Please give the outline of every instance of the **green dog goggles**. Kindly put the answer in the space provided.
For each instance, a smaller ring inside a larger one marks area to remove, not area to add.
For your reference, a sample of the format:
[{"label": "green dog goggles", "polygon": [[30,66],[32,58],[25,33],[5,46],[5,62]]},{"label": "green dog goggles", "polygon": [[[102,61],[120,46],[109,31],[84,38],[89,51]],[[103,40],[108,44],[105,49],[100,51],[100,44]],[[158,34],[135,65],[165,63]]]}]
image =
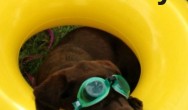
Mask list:
[{"label": "green dog goggles", "polygon": [[77,101],[73,102],[73,105],[75,110],[79,110],[79,109],[91,106],[95,104],[96,104],[101,101],[108,96],[111,87],[117,92],[122,95],[126,98],[128,98],[130,94],[130,89],[129,85],[125,79],[120,75],[113,75],[110,77],[105,79],[98,77],[92,77],[84,81],[81,86],[78,92],[77,97]]}]

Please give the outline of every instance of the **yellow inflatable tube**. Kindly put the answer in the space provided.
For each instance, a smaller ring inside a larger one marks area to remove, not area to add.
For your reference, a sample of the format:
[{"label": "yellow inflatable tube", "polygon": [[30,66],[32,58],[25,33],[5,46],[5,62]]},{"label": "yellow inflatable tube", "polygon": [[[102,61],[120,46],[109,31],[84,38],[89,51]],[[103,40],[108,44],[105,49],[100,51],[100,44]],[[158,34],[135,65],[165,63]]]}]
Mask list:
[{"label": "yellow inflatable tube", "polygon": [[36,33],[45,29],[61,25],[83,25],[95,27],[109,32],[117,36],[127,43],[134,51],[138,57],[141,64],[141,77],[138,85],[132,95],[136,96],[142,100],[144,104],[144,110],[187,110],[188,106],[187,102],[188,96],[188,36],[188,2],[185,0],[167,0],[166,4],[162,5],[158,5],[158,0],[52,0],[0,0],[0,78],[0,110],[35,110],[34,97],[32,93],[32,89],[21,76],[18,65],[18,60],[19,50],[24,42],[31,36]]}]

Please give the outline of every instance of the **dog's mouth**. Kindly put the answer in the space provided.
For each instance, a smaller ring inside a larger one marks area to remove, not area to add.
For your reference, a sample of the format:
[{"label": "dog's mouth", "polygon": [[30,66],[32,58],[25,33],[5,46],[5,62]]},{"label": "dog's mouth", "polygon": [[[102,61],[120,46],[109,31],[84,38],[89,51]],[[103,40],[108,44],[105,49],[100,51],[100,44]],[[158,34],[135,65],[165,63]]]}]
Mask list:
[{"label": "dog's mouth", "polygon": [[89,107],[96,104],[100,102],[107,97],[109,93],[111,88],[115,90],[115,91],[123,96],[127,99],[129,98],[130,92],[130,88],[128,82],[122,77],[124,76],[118,75],[113,75],[109,77],[105,79],[104,79],[100,77],[92,77],[85,80],[80,87],[80,88],[77,95],[77,99],[76,101],[72,103],[74,107],[75,110],[78,110],[82,108]]}]

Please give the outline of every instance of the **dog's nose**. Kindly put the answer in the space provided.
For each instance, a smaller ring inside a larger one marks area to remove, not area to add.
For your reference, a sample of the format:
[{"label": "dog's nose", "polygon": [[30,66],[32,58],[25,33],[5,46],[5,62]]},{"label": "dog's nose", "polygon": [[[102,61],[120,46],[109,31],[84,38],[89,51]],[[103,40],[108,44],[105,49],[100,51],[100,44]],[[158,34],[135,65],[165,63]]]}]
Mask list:
[{"label": "dog's nose", "polygon": [[125,98],[123,97],[119,97],[118,99],[111,102],[110,105],[110,110],[134,110],[129,104]]},{"label": "dog's nose", "polygon": [[134,110],[129,104],[127,101],[124,97],[120,97],[118,100],[119,105],[120,105],[118,109],[116,110]]}]

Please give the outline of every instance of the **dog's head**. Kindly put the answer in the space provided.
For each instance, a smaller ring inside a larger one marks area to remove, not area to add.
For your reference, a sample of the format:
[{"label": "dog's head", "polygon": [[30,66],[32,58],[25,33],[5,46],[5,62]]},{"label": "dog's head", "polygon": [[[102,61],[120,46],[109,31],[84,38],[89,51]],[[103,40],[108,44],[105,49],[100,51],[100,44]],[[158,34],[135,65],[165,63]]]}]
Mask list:
[{"label": "dog's head", "polygon": [[[36,102],[37,110],[57,110],[61,108],[65,109],[66,110],[72,110],[74,109],[72,103],[77,100],[77,94],[80,87],[83,82],[87,79],[91,77],[96,77],[107,78],[113,75],[114,74],[119,74],[120,72],[118,68],[112,63],[109,61],[82,61],[80,62],[65,69],[64,69],[57,71],[51,75],[44,81],[41,84],[34,88],[34,94],[36,98]],[[85,110],[101,110],[105,109],[112,110],[142,110],[142,102],[136,98],[130,97],[127,99],[120,94],[111,89],[110,92],[107,97],[98,103],[89,107],[85,108],[82,109]]]}]

